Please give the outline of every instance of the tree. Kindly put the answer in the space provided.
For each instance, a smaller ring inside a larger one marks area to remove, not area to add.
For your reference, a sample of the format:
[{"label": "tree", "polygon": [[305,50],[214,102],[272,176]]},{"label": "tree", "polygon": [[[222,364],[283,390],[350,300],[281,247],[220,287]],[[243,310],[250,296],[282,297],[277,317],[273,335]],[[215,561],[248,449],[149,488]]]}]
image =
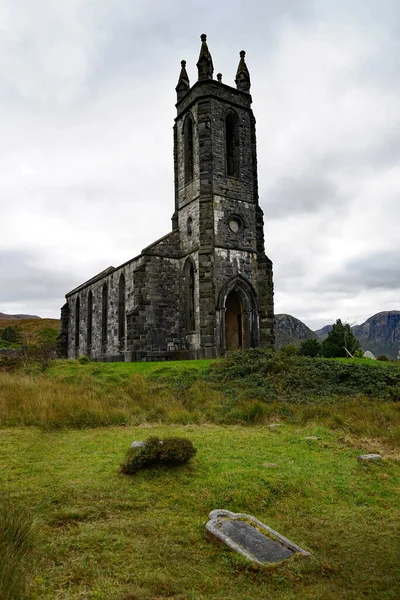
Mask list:
[{"label": "tree", "polygon": [[349,324],[343,324],[339,318],[332,328],[322,345],[324,357],[352,357],[356,351],[360,350],[360,343],[354,335]]},{"label": "tree", "polygon": [[1,339],[4,341],[12,343],[17,343],[17,344],[22,342],[22,338],[20,330],[17,327],[13,326],[6,326],[1,332]]},{"label": "tree", "polygon": [[322,344],[316,339],[312,338],[305,340],[301,343],[300,350],[300,354],[304,356],[314,357],[322,355]]}]

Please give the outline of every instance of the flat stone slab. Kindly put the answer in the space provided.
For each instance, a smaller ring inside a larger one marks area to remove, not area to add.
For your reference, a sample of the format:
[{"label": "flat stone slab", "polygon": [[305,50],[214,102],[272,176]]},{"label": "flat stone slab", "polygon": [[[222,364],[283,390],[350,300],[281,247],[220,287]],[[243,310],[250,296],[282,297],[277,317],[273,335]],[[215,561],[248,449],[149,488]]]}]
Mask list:
[{"label": "flat stone slab", "polygon": [[365,454],[367,455],[362,455],[358,456],[358,461],[363,462],[377,462],[382,460],[382,456],[378,454]]},{"label": "flat stone slab", "polygon": [[209,515],[209,520],[206,525],[206,535],[210,538],[225,544],[251,561],[261,564],[278,562],[290,558],[293,554],[298,553],[308,557],[310,553],[301,548],[252,516],[242,513],[234,513],[226,510],[218,509],[212,511]]}]

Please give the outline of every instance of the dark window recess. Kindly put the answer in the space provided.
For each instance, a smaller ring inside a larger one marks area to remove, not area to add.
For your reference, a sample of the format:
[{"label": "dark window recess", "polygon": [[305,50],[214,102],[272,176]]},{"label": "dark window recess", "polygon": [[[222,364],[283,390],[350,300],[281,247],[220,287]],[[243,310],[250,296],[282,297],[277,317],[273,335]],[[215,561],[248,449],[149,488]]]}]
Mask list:
[{"label": "dark window recess", "polygon": [[92,291],[89,291],[87,305],[87,344],[90,349],[92,342],[93,320],[93,295]]},{"label": "dark window recess", "polygon": [[228,176],[239,177],[239,144],[238,121],[237,116],[230,112],[226,117],[225,123],[226,149],[226,167]]},{"label": "dark window recess", "polygon": [[75,346],[77,350],[79,347],[79,343],[80,323],[80,297],[78,296],[76,300],[75,309]]},{"label": "dark window recess", "polygon": [[118,315],[118,336],[120,344],[123,344],[125,339],[125,278],[122,273],[119,280],[119,292]]},{"label": "dark window recess", "polygon": [[108,285],[104,283],[102,291],[102,345],[105,346],[107,342],[108,320]]},{"label": "dark window recess", "polygon": [[193,262],[191,260],[187,260],[185,267],[185,282],[186,292],[185,296],[186,308],[186,329],[188,333],[195,331],[195,271]]},{"label": "dark window recess", "polygon": [[184,127],[184,155],[185,177],[185,184],[193,180],[193,165],[194,161],[193,152],[193,121],[191,117],[187,116]]},{"label": "dark window recess", "polygon": [[190,237],[192,235],[193,229],[193,222],[192,217],[188,217],[187,222],[187,235]]}]

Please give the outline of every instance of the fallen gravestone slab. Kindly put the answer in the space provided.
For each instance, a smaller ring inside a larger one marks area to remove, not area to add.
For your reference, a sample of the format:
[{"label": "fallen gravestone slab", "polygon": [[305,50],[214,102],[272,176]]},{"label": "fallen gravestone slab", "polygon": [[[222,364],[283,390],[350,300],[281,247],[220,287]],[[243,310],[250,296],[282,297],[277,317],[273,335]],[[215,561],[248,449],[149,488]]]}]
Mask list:
[{"label": "fallen gravestone slab", "polygon": [[377,454],[368,454],[366,455],[362,455],[358,456],[358,460],[361,462],[377,462],[382,460],[382,456]]},{"label": "fallen gravestone slab", "polygon": [[209,520],[206,525],[206,534],[209,538],[225,544],[251,561],[261,564],[278,562],[290,558],[293,554],[298,553],[304,556],[309,556],[309,553],[258,520],[254,517],[243,513],[235,513],[221,509],[212,511],[209,515]]}]

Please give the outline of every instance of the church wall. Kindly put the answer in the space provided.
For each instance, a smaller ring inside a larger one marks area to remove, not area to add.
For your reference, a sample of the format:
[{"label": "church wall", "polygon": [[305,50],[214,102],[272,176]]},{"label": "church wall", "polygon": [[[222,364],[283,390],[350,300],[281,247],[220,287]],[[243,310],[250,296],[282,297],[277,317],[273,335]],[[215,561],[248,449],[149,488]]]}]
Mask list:
[{"label": "church wall", "polygon": [[185,154],[184,131],[185,115],[176,122],[177,131],[176,148],[175,165],[177,181],[178,209],[199,197],[200,193],[199,151],[198,111],[197,105],[193,105],[190,112],[193,118],[193,177],[192,181],[186,183],[185,178]]},{"label": "church wall", "polygon": [[[125,277],[126,295],[125,293],[126,311],[130,310],[133,306],[133,271],[136,267],[138,261],[132,261],[93,283],[83,287],[74,294],[68,295],[69,310],[68,347],[68,357],[73,358],[80,356],[87,355],[93,358],[108,357],[118,357],[123,360],[122,356],[125,350],[125,343],[121,348],[118,337],[118,320],[119,286],[120,275],[123,273]],[[104,282],[108,287],[108,309],[106,349],[103,353],[102,336],[102,293]],[[90,290],[93,295],[92,346],[88,347],[87,339],[88,321],[88,298]],[[79,348],[75,347],[75,325],[76,303],[78,296],[80,300],[79,339]]]},{"label": "church wall", "polygon": [[[178,219],[179,229],[181,233],[180,238],[181,251],[184,256],[192,252],[198,248],[200,237],[200,222],[199,201],[195,200],[180,210],[178,214]],[[188,235],[188,220],[189,216],[192,220],[192,234]]]},{"label": "church wall", "polygon": [[149,255],[144,257],[143,262],[134,274],[135,288],[135,299],[133,309],[128,313],[127,322],[128,330],[129,360],[155,359],[164,357],[166,352],[180,351],[184,347],[183,334],[183,317],[182,278],[181,261],[175,259]]},{"label": "church wall", "polygon": [[[254,203],[254,190],[253,166],[252,153],[248,151],[252,146],[252,120],[250,111],[248,110],[220,102],[211,98],[212,130],[213,172],[213,192],[217,195],[224,196],[229,199],[251,202]],[[229,111],[234,112],[238,118],[239,150],[240,150],[239,161],[240,168],[239,177],[227,177],[226,172],[225,129],[225,118]]]},{"label": "church wall", "polygon": [[[256,248],[256,213],[254,204],[250,204],[246,202],[235,201],[219,196],[214,196],[214,215],[215,245],[230,248],[254,251]],[[241,221],[238,232],[234,232],[230,229],[229,224],[230,219],[233,215],[238,216]]]}]

